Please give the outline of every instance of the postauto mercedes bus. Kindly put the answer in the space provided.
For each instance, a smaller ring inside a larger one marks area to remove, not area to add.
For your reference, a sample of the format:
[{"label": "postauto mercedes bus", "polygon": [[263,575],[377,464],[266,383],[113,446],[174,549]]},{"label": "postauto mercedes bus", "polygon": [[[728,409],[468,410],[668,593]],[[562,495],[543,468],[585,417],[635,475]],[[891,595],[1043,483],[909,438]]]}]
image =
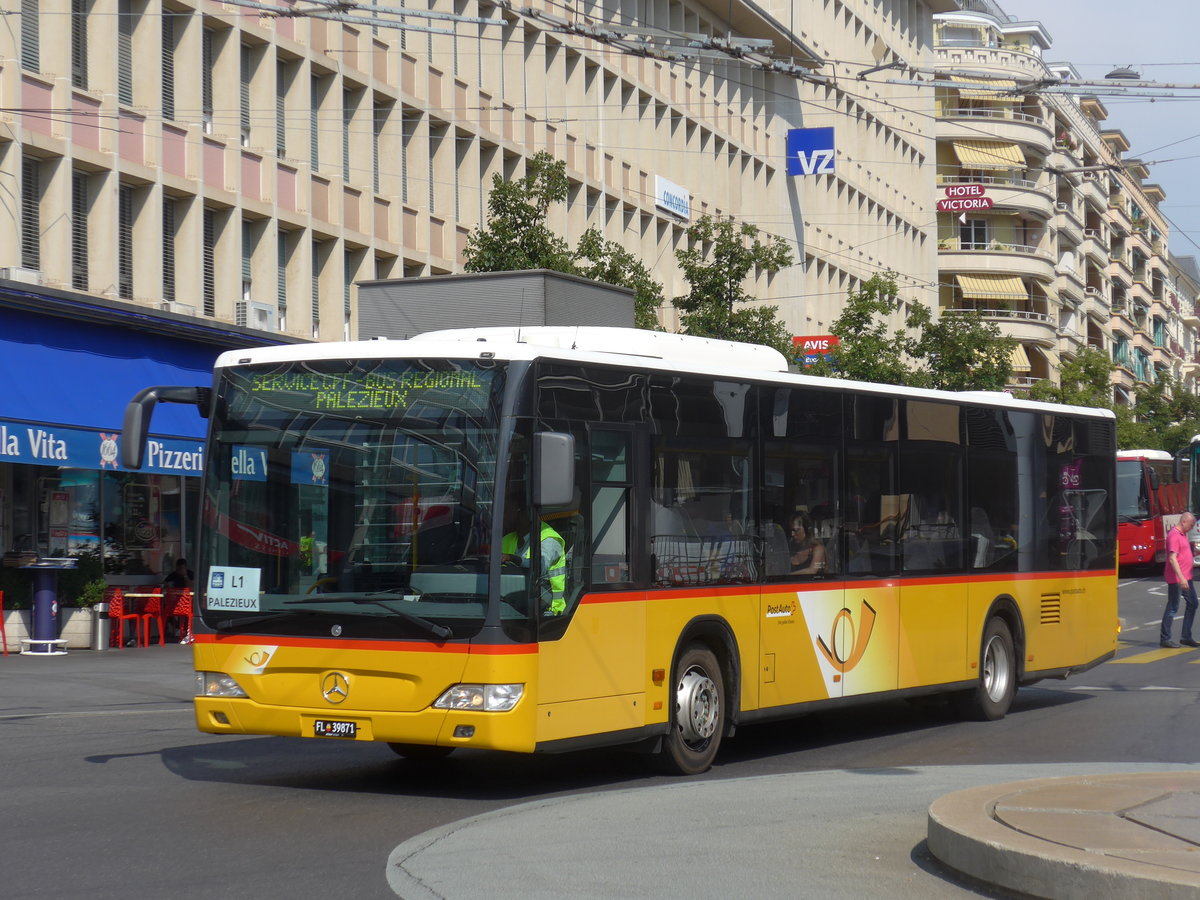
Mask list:
[{"label": "postauto mercedes bus", "polygon": [[130,402],[124,431],[123,462],[136,469],[156,402],[194,402],[209,419],[195,610],[196,721],[202,732],[293,736],[314,741],[380,741],[406,756],[441,756],[461,747],[543,753],[628,744],[653,754],[672,772],[703,772],[736,726],[883,697],[943,694],[967,715],[994,720],[1007,714],[1019,686],[1087,669],[1113,656],[1117,641],[1113,414],[1019,400],[1002,394],[940,392],[792,375],[783,356],[768,348],[628,329],[542,327],[435,332],[408,340],[283,346],[224,353],[211,386],[151,387]]}]

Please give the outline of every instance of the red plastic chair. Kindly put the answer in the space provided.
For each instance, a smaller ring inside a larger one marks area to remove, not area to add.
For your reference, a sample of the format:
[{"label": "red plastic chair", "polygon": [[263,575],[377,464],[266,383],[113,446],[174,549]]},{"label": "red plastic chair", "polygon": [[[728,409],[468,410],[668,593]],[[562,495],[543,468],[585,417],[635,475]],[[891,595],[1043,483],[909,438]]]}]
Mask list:
[{"label": "red plastic chair", "polygon": [[191,639],[193,615],[193,594],[191,588],[168,588],[165,592],[161,608],[161,616],[159,622],[160,636],[164,633],[166,624],[169,619],[183,619],[179,640],[180,643],[189,643]]},{"label": "red plastic chair", "polygon": [[110,645],[117,648],[124,648],[124,625],[126,621],[133,621],[135,634],[138,645],[142,646],[141,640],[140,617],[137,612],[126,606],[123,589],[117,587],[105,589],[105,598],[109,605],[109,617],[111,622]]},{"label": "red plastic chair", "polygon": [[163,600],[161,587],[155,587],[142,592],[156,595],[146,599],[143,606],[138,614],[139,623],[142,633],[140,640],[140,646],[146,647],[150,646],[150,625],[153,620],[159,623],[159,645],[165,644],[165,635],[162,625],[164,620],[163,611]]},{"label": "red plastic chair", "polygon": [[4,592],[0,590],[0,639],[3,643],[3,655],[6,656],[8,655],[7,641],[5,625],[5,616],[3,602]]}]

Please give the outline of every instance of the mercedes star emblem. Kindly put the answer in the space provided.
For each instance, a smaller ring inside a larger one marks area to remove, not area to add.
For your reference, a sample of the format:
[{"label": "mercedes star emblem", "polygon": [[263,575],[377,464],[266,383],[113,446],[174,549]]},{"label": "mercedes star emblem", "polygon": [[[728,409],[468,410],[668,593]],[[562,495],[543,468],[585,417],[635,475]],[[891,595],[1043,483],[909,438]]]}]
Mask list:
[{"label": "mercedes star emblem", "polygon": [[349,684],[345,675],[339,672],[331,672],[325,676],[322,682],[322,694],[327,701],[333,704],[342,703],[348,696]]}]

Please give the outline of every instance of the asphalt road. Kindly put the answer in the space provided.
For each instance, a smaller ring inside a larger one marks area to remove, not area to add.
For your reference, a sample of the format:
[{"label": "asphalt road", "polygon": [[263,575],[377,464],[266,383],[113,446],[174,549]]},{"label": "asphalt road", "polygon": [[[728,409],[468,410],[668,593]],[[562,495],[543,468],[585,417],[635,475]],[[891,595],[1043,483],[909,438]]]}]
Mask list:
[{"label": "asphalt road", "polygon": [[[42,658],[0,657],[0,753],[5,781],[0,801],[0,897],[136,897],[395,897],[386,877],[388,858],[401,845],[466,818],[507,810],[489,834],[486,858],[462,849],[462,863],[493,861],[481,874],[479,897],[537,896],[523,861],[544,858],[552,876],[565,869],[567,841],[514,816],[514,806],[550,802],[573,838],[601,815],[613,830],[600,893],[566,892],[559,896],[719,896],[731,884],[746,884],[746,896],[937,898],[975,895],[922,855],[926,809],[933,798],[960,787],[1082,771],[1140,771],[1193,765],[1199,740],[1200,651],[1160,653],[1156,628],[1164,597],[1153,579],[1123,584],[1120,597],[1127,632],[1118,659],[1073,679],[1021,690],[1011,715],[999,723],[961,723],[944,712],[892,702],[739,730],[708,774],[688,781],[649,775],[642,757],[612,752],[533,757],[460,752],[442,765],[428,768],[398,759],[383,745],[201,735],[192,726],[190,653],[177,646]],[[720,836],[730,828],[780,850],[769,864],[742,865]],[[661,841],[663,864],[651,872],[621,865],[621,847],[648,840]],[[714,800],[688,804],[691,819],[674,821],[671,801],[698,787]],[[627,835],[619,826],[622,814],[632,823]],[[569,882],[548,881],[550,892]]]}]

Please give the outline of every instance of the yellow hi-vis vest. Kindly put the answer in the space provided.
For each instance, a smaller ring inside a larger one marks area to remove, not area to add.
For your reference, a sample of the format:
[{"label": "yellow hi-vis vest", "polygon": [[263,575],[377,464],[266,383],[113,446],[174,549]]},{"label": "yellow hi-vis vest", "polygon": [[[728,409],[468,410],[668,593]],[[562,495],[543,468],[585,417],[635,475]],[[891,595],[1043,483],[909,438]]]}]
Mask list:
[{"label": "yellow hi-vis vest", "polygon": [[[546,522],[541,522],[539,545],[547,540],[553,540],[559,549],[557,558],[543,574],[548,581],[549,591],[543,592],[542,601],[549,600],[548,615],[561,615],[565,610],[565,602],[567,563],[565,551],[565,542],[561,535]],[[518,555],[518,537],[516,533],[510,533],[503,536],[501,550],[503,555]],[[530,547],[528,543],[520,554],[528,563],[530,556]]]}]

